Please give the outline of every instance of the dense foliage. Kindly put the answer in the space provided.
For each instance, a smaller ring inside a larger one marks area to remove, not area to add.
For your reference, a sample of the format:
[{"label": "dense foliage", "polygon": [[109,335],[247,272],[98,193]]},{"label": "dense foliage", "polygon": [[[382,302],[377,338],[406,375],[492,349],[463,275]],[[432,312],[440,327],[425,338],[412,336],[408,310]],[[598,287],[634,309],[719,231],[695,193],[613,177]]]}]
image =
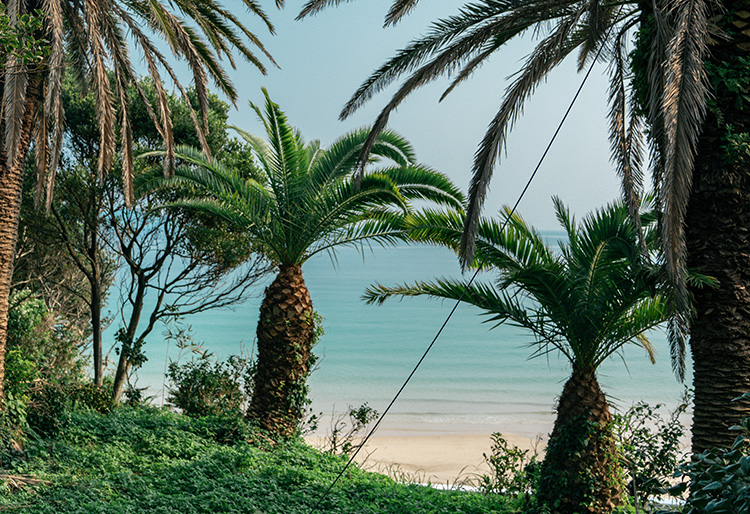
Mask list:
[{"label": "dense foliage", "polygon": [[250,360],[234,354],[224,361],[215,361],[210,353],[204,352],[186,363],[171,362],[168,367],[167,376],[172,384],[167,401],[188,416],[197,417],[219,414],[230,411],[244,411],[252,391],[252,364]]},{"label": "dense foliage", "polygon": [[685,456],[681,450],[687,430],[680,418],[685,414],[690,402],[690,395],[686,393],[682,403],[665,417],[660,413],[664,406],[660,404],[652,406],[640,401],[623,413],[615,413],[613,417],[614,432],[618,445],[618,454],[627,482],[627,490],[634,502],[645,507],[652,500],[663,497],[673,482],[675,469],[682,463]]},{"label": "dense foliage", "polygon": [[[320,453],[296,440],[272,448],[264,435],[253,430],[240,419],[218,416],[197,419],[152,409],[123,408],[104,416],[90,412],[68,414],[64,426],[57,436],[27,445],[26,458],[15,460],[7,473],[32,475],[41,482],[14,491],[5,483],[0,486],[0,510],[39,514],[152,512],[162,514],[232,513],[307,514],[345,464],[344,458]],[[320,506],[318,512],[338,514],[371,513],[399,514],[424,513],[486,514],[512,511],[505,497],[439,490],[417,485],[401,485],[382,475],[363,472],[355,467],[349,469]]]},{"label": "dense foliage", "polygon": [[[750,417],[745,417],[739,424],[731,428],[738,434],[731,447],[724,449],[716,448],[694,455],[691,461],[681,466],[676,475],[690,479],[673,488],[676,494],[689,489],[690,494],[683,510],[688,514],[748,514],[750,510]],[[734,402],[750,402],[750,393],[746,393],[741,397]]]}]

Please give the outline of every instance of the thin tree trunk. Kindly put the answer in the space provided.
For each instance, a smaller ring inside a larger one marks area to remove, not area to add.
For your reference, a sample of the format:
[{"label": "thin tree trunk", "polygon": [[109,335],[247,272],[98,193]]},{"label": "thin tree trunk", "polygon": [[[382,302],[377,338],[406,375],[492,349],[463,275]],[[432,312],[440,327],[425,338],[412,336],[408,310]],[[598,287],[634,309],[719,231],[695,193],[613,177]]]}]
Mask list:
[{"label": "thin tree trunk", "polygon": [[132,366],[131,362],[127,356],[132,346],[132,340],[128,341],[121,341],[120,354],[118,361],[118,366],[116,370],[113,391],[113,402],[118,403],[123,393],[128,374]]},{"label": "thin tree trunk", "polygon": [[91,308],[92,344],[94,372],[94,384],[101,387],[103,383],[103,374],[104,368],[103,363],[102,340],[102,323],[101,319],[102,305],[102,300],[101,267],[99,262],[92,268],[91,297]]},{"label": "thin tree trunk", "polygon": [[[739,58],[750,58],[750,39],[737,29],[729,40],[718,40],[711,48],[709,73],[714,86],[712,106],[707,117],[700,140],[686,222],[687,226],[688,265],[719,280],[718,288],[693,289],[695,311],[691,331],[690,345],[693,359],[695,397],[692,433],[692,448],[695,453],[714,447],[726,447],[731,445],[737,435],[727,429],[749,414],[748,405],[731,401],[750,389],[750,158],[740,152],[733,156],[727,135],[730,124],[734,134],[750,134],[750,103],[743,97],[747,92],[732,91],[717,70],[734,69],[740,79],[745,78],[750,71],[745,67],[737,68]],[[725,2],[728,12],[734,12],[732,2]],[[745,23],[746,30],[750,25],[737,16],[736,23]]]},{"label": "thin tree trunk", "polygon": [[126,381],[132,365],[131,354],[143,308],[146,289],[146,280],[141,274],[137,278],[138,283],[130,319],[127,328],[121,333],[121,340],[120,353],[114,380],[113,391],[113,402],[118,402],[123,394]]},{"label": "thin tree trunk", "polygon": [[622,487],[618,479],[615,444],[609,425],[610,419],[608,402],[598,383],[595,371],[574,366],[570,379],[566,382],[558,404],[557,415],[542,467],[538,496],[541,502],[549,507],[551,512],[563,514],[608,514],[621,503]]},{"label": "thin tree trunk", "polygon": [[[0,142],[0,164],[0,399],[5,398],[5,358],[7,339],[7,329],[9,306],[9,299],[21,207],[24,163],[30,143],[32,122],[36,105],[36,87],[30,86],[27,95],[26,106],[21,129],[21,134],[16,163],[8,163],[6,150]],[[4,137],[5,128],[4,123],[0,123],[0,137]]]},{"label": "thin tree trunk", "polygon": [[91,267],[90,283],[91,291],[91,309],[92,345],[95,385],[102,386],[104,369],[103,360],[102,335],[102,322],[101,318],[103,298],[102,258],[98,235],[100,210],[100,206],[93,207],[95,200],[92,187],[91,204],[96,214],[95,219],[91,220],[93,226],[90,226],[90,242],[88,250],[88,256]]},{"label": "thin tree trunk", "polygon": [[258,356],[253,395],[248,414],[249,418],[257,420],[262,428],[282,436],[288,436],[294,433],[300,419],[306,395],[306,381],[308,376],[312,342],[314,333],[313,312],[309,292],[304,283],[300,266],[282,265],[276,279],[267,289],[261,306],[257,332]]}]

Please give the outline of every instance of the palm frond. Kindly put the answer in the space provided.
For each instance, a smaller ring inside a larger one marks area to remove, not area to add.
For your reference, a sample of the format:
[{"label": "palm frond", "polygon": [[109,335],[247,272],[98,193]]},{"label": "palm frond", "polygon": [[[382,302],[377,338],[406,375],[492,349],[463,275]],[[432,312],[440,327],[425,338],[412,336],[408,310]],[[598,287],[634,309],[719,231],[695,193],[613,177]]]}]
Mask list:
[{"label": "palm frond", "polygon": [[64,123],[64,109],[62,103],[62,84],[65,67],[65,59],[64,36],[65,30],[62,0],[45,0],[43,7],[47,21],[47,37],[50,44],[49,67],[45,92],[44,113],[52,119],[52,143],[50,148],[45,139],[44,148],[49,147],[49,151],[42,152],[48,155],[49,161],[45,164],[47,179],[45,186],[46,192],[46,206],[47,210],[51,209],[52,190],[54,183],[54,179],[62,150]]},{"label": "palm frond", "polygon": [[[692,184],[692,174],[696,144],[705,115],[707,91],[707,79],[703,64],[706,48],[708,9],[704,1],[693,0],[681,0],[674,3],[675,30],[667,49],[663,104],[665,139],[664,171],[661,182],[660,196],[663,213],[662,227],[665,258],[668,272],[675,288],[675,308],[686,316],[690,314],[691,302],[685,277],[687,256],[684,229],[684,219]],[[684,343],[671,350],[678,361],[684,361]]]},{"label": "palm frond", "polygon": [[406,232],[403,227],[403,215],[384,210],[372,209],[370,219],[347,225],[343,228],[327,235],[315,242],[306,250],[304,257],[306,261],[319,253],[332,251],[343,246],[357,246],[374,243],[384,246],[393,246],[406,240]]},{"label": "palm frond", "polygon": [[9,168],[19,165],[19,160],[23,121],[26,114],[27,104],[28,75],[26,67],[17,57],[9,54],[4,65],[6,71],[4,75],[5,81],[3,89],[3,119],[5,127],[4,144],[6,158]]},{"label": "palm frond", "polygon": [[384,26],[394,25],[399,22],[402,18],[410,13],[416,6],[419,0],[394,0],[385,18]]},{"label": "palm frond", "polygon": [[667,50],[672,35],[665,3],[660,0],[651,0],[651,6],[651,42],[648,53],[647,70],[648,89],[649,93],[648,102],[648,118],[653,166],[651,173],[654,190],[659,199],[664,167],[664,158],[666,154],[666,131],[663,107],[663,99],[661,95],[665,87],[665,63],[667,59]]},{"label": "palm frond", "polygon": [[296,17],[295,20],[299,21],[309,16],[314,15],[326,8],[332,6],[337,6],[343,3],[347,3],[354,0],[309,0],[302,8]]},{"label": "palm frond", "polygon": [[478,226],[479,218],[496,162],[504,145],[508,133],[521,111],[524,103],[538,85],[554,67],[558,65],[580,42],[569,38],[579,20],[581,14],[577,12],[559,23],[555,32],[539,43],[518,76],[508,89],[500,109],[491,122],[475,155],[473,167],[473,174],[469,189],[469,201],[464,229],[464,236],[461,243],[463,265],[470,261],[475,247],[474,240]]},{"label": "palm frond", "polygon": [[34,124],[34,141],[36,149],[35,161],[36,165],[36,178],[34,192],[34,206],[38,209],[42,202],[47,181],[48,167],[48,162],[49,158],[48,153],[48,129],[46,116],[43,111],[35,113],[37,118]]},{"label": "palm frond", "polygon": [[640,135],[640,115],[634,112],[632,106],[632,92],[629,100],[626,82],[629,78],[627,70],[627,59],[624,38],[628,31],[622,31],[615,40],[612,58],[610,64],[609,98],[610,142],[610,149],[615,161],[617,172],[621,179],[622,195],[628,208],[629,214],[635,223],[640,237],[642,250],[646,252],[646,243],[643,239],[639,213],[640,209],[639,199],[643,194],[642,149]]},{"label": "palm frond", "polygon": [[404,197],[410,200],[426,200],[436,204],[451,207],[462,210],[464,201],[463,193],[454,185],[446,175],[426,167],[417,165],[396,166],[378,170],[378,174],[385,175],[397,186]]},{"label": "palm frond", "polygon": [[494,39],[484,44],[484,48],[472,59],[464,66],[440,96],[439,101],[441,102],[459,85],[469,79],[476,70],[483,65],[485,61],[503,45],[504,41],[500,39]]},{"label": "palm frond", "polygon": [[[540,11],[536,2],[529,3],[518,0],[508,0],[492,1],[484,0],[477,3],[464,6],[457,15],[442,19],[432,24],[426,36],[412,42],[374,72],[358,89],[342,110],[340,118],[347,118],[375,94],[387,87],[401,75],[413,72],[381,114],[392,111],[411,92],[448,72],[456,69],[466,62],[489,41],[499,45],[507,41],[540,21],[528,15],[529,11]],[[542,19],[547,19],[543,14]]]},{"label": "palm frond", "polygon": [[[341,179],[351,173],[351,170],[356,168],[363,145],[372,131],[367,128],[361,128],[345,135],[332,143],[324,152],[320,152],[310,171],[310,183],[316,187],[321,187],[330,181]],[[377,135],[371,151],[371,158],[386,158],[401,166],[407,166],[416,160],[413,148],[409,142],[402,136],[390,130],[384,130]]]},{"label": "palm frond", "polygon": [[294,249],[291,253],[299,263],[310,257],[304,253],[317,241],[328,239],[340,231],[346,231],[358,223],[376,218],[379,207],[386,205],[393,205],[403,211],[407,207],[398,187],[386,177],[372,174],[364,177],[358,187],[350,181],[341,181],[330,185],[316,195],[307,198],[308,201],[300,205],[301,208],[293,219],[297,222],[295,227],[287,227],[290,241],[288,245]]}]

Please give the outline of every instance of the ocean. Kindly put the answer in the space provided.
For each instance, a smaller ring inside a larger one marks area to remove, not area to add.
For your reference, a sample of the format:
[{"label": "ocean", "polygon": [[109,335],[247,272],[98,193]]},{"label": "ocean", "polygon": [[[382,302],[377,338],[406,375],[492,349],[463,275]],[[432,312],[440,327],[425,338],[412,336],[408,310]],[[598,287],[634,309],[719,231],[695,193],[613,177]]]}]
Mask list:
[{"label": "ocean", "polygon": [[[417,246],[342,248],[334,256],[316,255],[303,265],[303,273],[316,311],[323,317],[324,334],[314,351],[321,358],[309,381],[312,411],[324,415],[319,431],[325,433],[333,414],[364,403],[382,413],[404,382],[452,309],[454,302],[417,298],[391,299],[381,306],[367,305],[360,299],[367,285],[378,283],[389,285],[443,277],[458,277],[461,273],[455,255],[444,248]],[[532,338],[521,329],[505,325],[493,327],[475,306],[461,305],[383,422],[378,433],[384,435],[505,432],[532,437],[550,432],[553,421],[555,402],[570,371],[566,358],[554,353],[530,360]],[[656,364],[651,364],[644,349],[631,345],[600,367],[599,381],[616,409],[624,410],[637,401],[676,407],[685,389],[672,372],[665,332],[656,329],[649,336],[657,351]],[[263,286],[258,287],[255,295],[232,310],[211,311],[186,318],[195,339],[218,358],[251,353]],[[165,361],[177,358],[177,350],[156,333],[143,348],[149,360],[139,372],[137,386],[149,386],[147,393],[161,403]],[[545,233],[554,242],[556,233]]]}]

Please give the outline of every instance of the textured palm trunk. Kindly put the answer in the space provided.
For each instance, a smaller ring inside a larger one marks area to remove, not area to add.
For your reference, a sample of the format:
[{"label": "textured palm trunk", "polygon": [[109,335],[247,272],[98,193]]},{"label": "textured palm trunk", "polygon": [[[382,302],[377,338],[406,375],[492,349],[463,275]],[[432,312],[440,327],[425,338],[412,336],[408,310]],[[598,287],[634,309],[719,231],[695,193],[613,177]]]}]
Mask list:
[{"label": "textured palm trunk", "polygon": [[610,416],[607,400],[598,383],[595,371],[574,366],[572,375],[565,385],[558,404],[557,416],[542,466],[538,495],[541,502],[549,507],[551,512],[565,514],[585,513],[608,514],[621,503],[622,487],[618,477],[614,439],[610,431]]},{"label": "textured palm trunk", "polygon": [[[23,175],[23,167],[30,143],[32,122],[36,105],[35,86],[31,86],[27,96],[25,112],[21,125],[21,132],[18,151],[18,156],[15,163],[8,163],[5,146],[0,143],[0,198],[0,399],[5,398],[5,356],[6,350],[10,287],[12,279],[14,258],[18,234],[22,195]],[[5,129],[4,123],[0,123],[0,137],[4,137]]]},{"label": "textured palm trunk", "polygon": [[[693,360],[695,397],[692,433],[692,448],[694,453],[713,447],[728,447],[737,435],[727,429],[749,413],[747,406],[731,400],[750,390],[750,158],[746,155],[732,155],[727,141],[727,125],[731,125],[735,134],[750,134],[750,102],[721,84],[715,71],[740,58],[750,58],[750,38],[737,29],[728,41],[718,41],[710,47],[711,54],[709,71],[714,85],[714,105],[708,114],[698,146],[698,152],[686,222],[687,228],[688,264],[719,280],[719,287],[693,290],[695,310],[690,343]],[[727,25],[745,30],[750,29],[750,20],[737,15],[732,2],[724,2],[733,19]],[[746,68],[739,76],[750,74]]]},{"label": "textured palm trunk", "polygon": [[257,329],[258,356],[253,395],[248,414],[249,418],[257,420],[262,428],[282,436],[288,436],[296,431],[301,415],[306,392],[305,384],[308,377],[314,331],[312,302],[304,282],[300,266],[284,265],[271,285],[266,289]]}]

